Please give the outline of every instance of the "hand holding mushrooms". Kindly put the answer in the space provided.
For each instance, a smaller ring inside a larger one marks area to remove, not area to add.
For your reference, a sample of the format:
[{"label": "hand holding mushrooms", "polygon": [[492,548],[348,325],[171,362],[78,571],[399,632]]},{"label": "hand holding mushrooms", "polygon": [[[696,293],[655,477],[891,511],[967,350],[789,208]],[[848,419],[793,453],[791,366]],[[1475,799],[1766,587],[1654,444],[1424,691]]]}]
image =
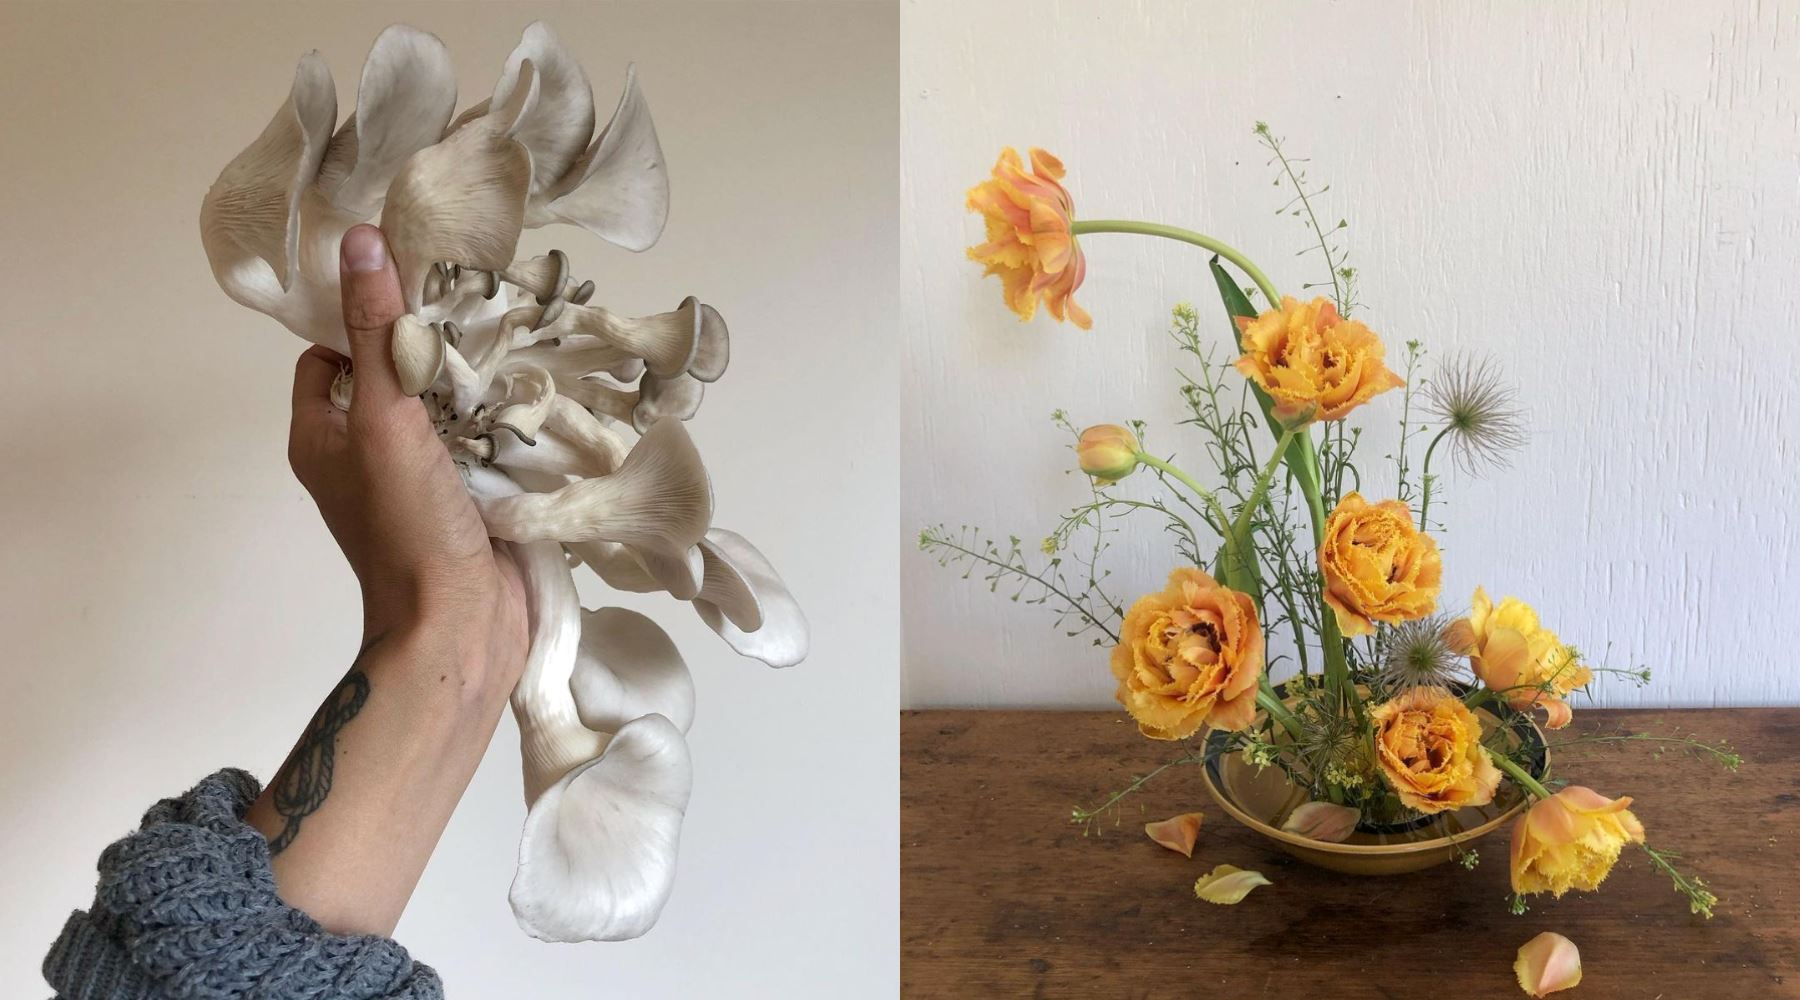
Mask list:
[{"label": "hand holding mushrooms", "polygon": [[[429,578],[465,582],[508,630],[509,555],[522,583],[527,648],[509,699],[518,725],[527,811],[509,902],[523,930],[546,941],[622,940],[646,933],[668,902],[692,775],[685,734],[695,715],[694,682],[672,639],[648,616],[619,607],[581,608],[571,568],[584,564],[610,588],[685,601],[736,652],[781,668],[807,655],[807,622],[772,564],[742,536],[713,525],[713,488],[685,426],[728,363],[728,331],[719,311],[689,295],[672,310],[635,316],[591,303],[598,290],[562,251],[519,258],[522,229],[564,222],[632,252],[652,247],[667,221],[669,184],[659,139],[631,69],[610,120],[599,126],[586,73],[545,24],[529,25],[489,96],[458,113],[450,55],[435,36],[398,24],[380,33],[362,70],[356,110],[339,122],[331,73],[315,52],[301,58],[290,93],[260,136],[222,171],[201,205],[201,237],[215,277],[227,294],[325,349],[351,354],[353,369],[324,381],[331,356],[310,351],[301,371],[317,450],[295,455],[295,467],[317,498],[350,466],[385,452],[357,452],[357,429],[372,420],[404,462],[419,494],[410,506],[369,497],[366,508],[321,498],[320,508],[365,585],[371,643],[308,730],[333,732],[340,750],[383,711],[398,728],[421,722],[432,692],[385,700],[388,677],[429,687],[436,674],[403,665],[446,652],[440,635],[406,626],[453,592],[368,591],[383,562],[365,542],[403,527],[383,519],[411,509],[405,564]],[[344,838],[392,836],[375,812],[356,818],[335,792],[324,805],[279,779],[253,816],[275,847],[286,834],[276,802],[284,784],[306,814],[284,857],[336,826]],[[338,245],[377,217],[393,261],[378,312],[361,315],[363,273],[338,268]],[[360,756],[303,740],[289,764],[348,776]],[[400,751],[396,774],[370,780],[370,788],[430,769],[434,740],[429,734]],[[466,747],[437,747],[444,778],[475,765]],[[349,439],[333,452],[333,420],[317,400],[322,389]],[[388,864],[384,876],[410,893],[407,864]],[[308,886],[278,872],[284,894]],[[505,546],[484,550],[475,537],[484,532]],[[389,329],[382,366],[370,353]],[[484,673],[476,688],[512,680]],[[440,820],[422,817],[434,843]]]}]

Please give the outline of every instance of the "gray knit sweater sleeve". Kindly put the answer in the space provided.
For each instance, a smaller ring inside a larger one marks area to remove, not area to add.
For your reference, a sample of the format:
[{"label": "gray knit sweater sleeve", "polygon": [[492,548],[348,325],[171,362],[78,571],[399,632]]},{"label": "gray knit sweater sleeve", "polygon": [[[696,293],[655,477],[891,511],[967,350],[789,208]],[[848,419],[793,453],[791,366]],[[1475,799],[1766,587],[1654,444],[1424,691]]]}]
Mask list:
[{"label": "gray knit sweater sleeve", "polygon": [[379,936],[336,936],[277,898],[266,838],[242,819],[260,791],[257,780],[241,770],[227,769],[208,777],[183,796],[160,801],[146,813],[140,830],[110,845],[100,856],[98,889],[91,910],[73,912],[45,960],[42,972],[60,1000],[216,1000],[253,996],[267,1000],[439,1000],[443,994],[438,976],[430,967],[414,962],[399,944]]}]

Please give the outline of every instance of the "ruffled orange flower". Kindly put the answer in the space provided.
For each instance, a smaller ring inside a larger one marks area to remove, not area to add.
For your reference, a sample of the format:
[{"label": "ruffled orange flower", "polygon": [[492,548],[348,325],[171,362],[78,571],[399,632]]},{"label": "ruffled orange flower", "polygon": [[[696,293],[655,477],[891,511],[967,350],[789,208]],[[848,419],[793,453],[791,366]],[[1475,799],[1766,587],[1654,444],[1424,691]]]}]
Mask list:
[{"label": "ruffled orange flower", "polygon": [[1060,160],[1040,148],[1030,148],[1031,173],[1025,171],[1015,149],[1004,148],[989,179],[968,190],[967,209],[984,215],[988,242],[967,249],[969,258],[985,265],[985,275],[1000,275],[1006,304],[1024,321],[1033,318],[1040,298],[1055,319],[1067,319],[1083,330],[1091,328],[1091,316],[1071,298],[1085,277],[1085,260],[1072,230],[1073,200],[1060,182],[1065,172]]},{"label": "ruffled orange flower", "polygon": [[1441,558],[1434,539],[1415,528],[1409,508],[1401,501],[1391,500],[1371,505],[1357,492],[1347,493],[1328,517],[1319,559],[1326,586],[1324,595],[1344,636],[1372,635],[1375,620],[1393,624],[1425,617],[1435,610],[1441,583]]},{"label": "ruffled orange flower", "polygon": [[1502,776],[1481,746],[1481,722],[1457,697],[1445,688],[1427,686],[1413,688],[1369,710],[1378,762],[1384,777],[1406,807],[1428,814],[1490,803]]},{"label": "ruffled orange flower", "polygon": [[1601,884],[1617,860],[1625,843],[1644,842],[1645,828],[1629,810],[1632,798],[1609,799],[1584,786],[1569,786],[1536,803],[1514,825],[1511,846],[1511,884],[1515,894],[1550,892],[1557,898],[1571,889],[1592,891]]},{"label": "ruffled orange flower", "polygon": [[1165,590],[1140,597],[1127,614],[1110,665],[1118,684],[1116,696],[1149,738],[1168,740],[1185,739],[1205,725],[1230,730],[1248,729],[1256,713],[1255,697],[1264,663],[1264,639],[1253,600],[1247,595],[1224,587],[1203,571],[1184,567],[1172,572]]},{"label": "ruffled orange flower", "polygon": [[1539,706],[1546,711],[1546,727],[1557,730],[1569,724],[1573,712],[1565,700],[1569,693],[1592,682],[1592,670],[1579,662],[1576,652],[1560,641],[1555,633],[1541,625],[1534,609],[1509,595],[1496,607],[1480,586],[1473,595],[1470,616],[1452,623],[1444,636],[1453,650],[1470,657],[1471,667],[1485,685],[1503,697],[1515,709],[1528,712]]},{"label": "ruffled orange flower", "polygon": [[1403,385],[1405,381],[1385,366],[1385,348],[1379,338],[1362,322],[1341,317],[1333,303],[1321,297],[1304,304],[1284,295],[1279,307],[1252,318],[1237,318],[1244,355],[1234,364],[1238,371],[1261,387],[1275,401],[1275,418],[1286,423],[1311,411],[1312,420],[1338,420],[1378,393]]}]

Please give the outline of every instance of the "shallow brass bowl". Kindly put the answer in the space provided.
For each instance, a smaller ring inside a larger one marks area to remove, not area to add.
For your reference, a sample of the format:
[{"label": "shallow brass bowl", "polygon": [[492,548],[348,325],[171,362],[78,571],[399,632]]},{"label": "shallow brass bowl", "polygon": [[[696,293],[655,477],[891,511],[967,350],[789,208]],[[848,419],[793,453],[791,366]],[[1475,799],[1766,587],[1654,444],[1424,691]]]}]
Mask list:
[{"label": "shallow brass bowl", "polygon": [[[1279,825],[1294,808],[1308,800],[1304,790],[1292,784],[1279,766],[1260,768],[1245,761],[1241,753],[1225,751],[1229,733],[1215,732],[1206,739],[1207,759],[1201,773],[1208,793],[1228,815],[1302,861],[1334,871],[1357,875],[1396,875],[1437,866],[1467,851],[1472,843],[1516,817],[1529,800],[1512,782],[1503,781],[1494,801],[1486,806],[1440,813],[1402,832],[1377,832],[1360,828],[1343,843],[1325,843],[1280,830]],[[1486,732],[1498,726],[1508,731],[1512,749],[1527,744],[1538,751],[1527,769],[1540,778],[1548,769],[1548,750],[1543,732],[1533,720],[1521,714],[1509,723],[1483,708],[1475,710]]]}]

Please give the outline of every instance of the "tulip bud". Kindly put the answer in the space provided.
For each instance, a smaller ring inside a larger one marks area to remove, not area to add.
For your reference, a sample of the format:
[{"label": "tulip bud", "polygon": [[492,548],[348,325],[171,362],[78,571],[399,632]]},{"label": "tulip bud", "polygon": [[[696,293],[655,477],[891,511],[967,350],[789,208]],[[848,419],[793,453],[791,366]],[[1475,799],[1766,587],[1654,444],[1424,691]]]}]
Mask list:
[{"label": "tulip bud", "polygon": [[1096,425],[1081,432],[1076,450],[1081,471],[1105,483],[1117,481],[1131,474],[1138,465],[1139,445],[1134,435],[1127,428],[1116,425]]}]

